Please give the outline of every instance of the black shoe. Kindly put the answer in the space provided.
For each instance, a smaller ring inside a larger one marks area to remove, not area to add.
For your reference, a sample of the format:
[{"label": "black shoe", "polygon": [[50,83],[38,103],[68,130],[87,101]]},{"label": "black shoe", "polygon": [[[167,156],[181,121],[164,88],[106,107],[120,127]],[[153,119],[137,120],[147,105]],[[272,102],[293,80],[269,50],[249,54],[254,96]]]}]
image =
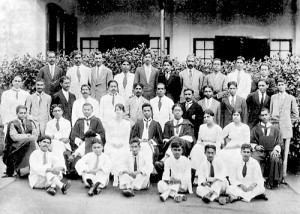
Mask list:
[{"label": "black shoe", "polygon": [[267,194],[261,194],[257,196],[256,195],[255,199],[262,199],[267,201],[268,199],[266,195]]},{"label": "black shoe", "polygon": [[93,181],[92,180],[88,178],[87,180],[86,178],[86,182],[90,185],[88,186],[91,187],[93,186]]},{"label": "black shoe", "polygon": [[283,179],[282,178],[281,184],[288,185],[288,183]]},{"label": "black shoe", "polygon": [[135,195],[134,194],[133,190],[128,189],[124,189],[126,190],[123,190],[123,195],[127,197],[131,197]]},{"label": "black shoe", "polygon": [[202,199],[203,202],[208,204],[209,202],[210,204],[210,199],[208,197],[204,196]]},{"label": "black shoe", "polygon": [[96,196],[97,195],[100,194],[101,190],[100,186],[99,188],[100,183],[98,182],[94,185],[93,192]]},{"label": "black shoe", "polygon": [[66,194],[68,189],[69,189],[71,185],[71,181],[67,181],[63,186],[61,189],[62,193],[65,194]]},{"label": "black shoe", "polygon": [[90,188],[88,192],[88,195],[91,196],[95,195],[94,194],[94,187],[93,186],[91,187]]},{"label": "black shoe", "polygon": [[50,186],[47,190],[47,193],[53,196],[57,193],[56,192],[55,188],[51,187]]}]

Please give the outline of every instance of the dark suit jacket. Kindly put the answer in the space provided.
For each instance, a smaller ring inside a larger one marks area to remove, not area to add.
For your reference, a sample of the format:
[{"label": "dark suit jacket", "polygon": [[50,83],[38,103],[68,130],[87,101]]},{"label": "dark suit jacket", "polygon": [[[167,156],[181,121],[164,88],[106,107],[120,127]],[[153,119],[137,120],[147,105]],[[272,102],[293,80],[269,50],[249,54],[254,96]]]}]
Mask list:
[{"label": "dark suit jacket", "polygon": [[143,96],[147,99],[149,100],[155,97],[156,95],[156,90],[158,81],[158,77],[159,73],[157,69],[152,66],[151,67],[151,73],[148,84],[146,77],[145,70],[144,66],[142,66],[137,68],[135,74],[134,83],[142,83],[144,86],[143,90],[144,92]]},{"label": "dark suit jacket", "polygon": [[[193,104],[188,108],[190,109],[186,110],[186,102],[180,103],[182,107],[183,113],[183,118],[189,120],[194,126],[194,134],[196,139],[198,139],[198,134],[200,125],[203,123],[203,110],[201,106],[197,103],[193,101]],[[195,120],[193,119],[192,118],[193,115],[195,115]]]},{"label": "dark suit jacket", "polygon": [[[77,146],[75,145],[74,141],[76,137],[82,139],[80,140],[84,140],[84,122],[85,122],[83,118],[79,118],[76,122],[72,130],[71,135],[70,144],[72,148],[72,150],[76,149]],[[102,141],[105,145],[106,140],[105,135],[105,131],[103,127],[102,123],[98,117],[92,116],[90,120],[90,125],[89,130],[90,130],[100,135]]]},{"label": "dark suit jacket", "polygon": [[55,65],[54,77],[52,79],[49,67],[49,65],[45,65],[45,66],[41,68],[37,76],[37,78],[43,78],[45,81],[45,88],[44,92],[47,94],[52,95],[57,92],[61,89],[60,82],[60,78],[65,75],[65,72],[59,67]]},{"label": "dark suit jacket", "polygon": [[62,90],[60,90],[60,91],[54,94],[52,98],[52,102],[51,105],[54,104],[61,104],[63,109],[63,117],[71,122],[72,114],[72,110],[73,104],[76,99],[75,95],[69,92],[69,98],[68,102],[63,94]]},{"label": "dark suit jacket", "polygon": [[243,123],[247,124],[247,106],[246,101],[244,98],[237,96],[236,95],[236,100],[233,108],[231,105],[229,99],[229,97],[226,97],[222,99],[221,106],[221,125],[219,125],[223,128],[231,122],[232,122],[232,113],[234,109],[236,109],[242,112],[241,116],[242,120]]},{"label": "dark suit jacket", "polygon": [[[275,95],[275,93],[277,89],[275,81],[273,78],[269,78],[268,76],[267,81],[269,82],[269,86],[267,90],[267,94],[270,98],[274,93]],[[258,88],[258,83],[260,79],[259,77],[254,77],[252,81],[251,88],[251,92],[255,92]]]},{"label": "dark suit jacket", "polygon": [[266,108],[269,109],[270,107],[270,98],[267,94],[265,97],[263,105],[260,104],[259,95],[257,90],[256,92],[250,93],[246,99],[248,111],[248,124],[251,130],[259,121],[259,118],[260,112],[262,108]]},{"label": "dark suit jacket", "polygon": [[179,102],[181,91],[181,84],[179,75],[177,73],[171,72],[171,73],[168,80],[166,79],[165,74],[166,73],[160,72],[158,78],[158,83],[162,83],[165,85],[166,89],[166,96],[173,100],[174,104],[175,103]]}]

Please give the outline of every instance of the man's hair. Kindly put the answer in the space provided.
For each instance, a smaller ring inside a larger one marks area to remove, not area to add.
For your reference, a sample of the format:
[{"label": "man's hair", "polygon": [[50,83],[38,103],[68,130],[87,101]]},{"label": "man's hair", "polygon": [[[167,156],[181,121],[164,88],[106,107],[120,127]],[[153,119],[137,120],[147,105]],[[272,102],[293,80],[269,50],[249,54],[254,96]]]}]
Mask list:
[{"label": "man's hair", "polygon": [[241,149],[241,151],[245,149],[250,149],[251,152],[252,150],[251,144],[247,143],[243,143],[245,144],[242,144]]},{"label": "man's hair", "polygon": [[86,87],[90,90],[91,89],[89,85],[87,84],[83,84],[81,87],[81,92],[83,88]]},{"label": "man's hair", "polygon": [[51,111],[52,113],[54,109],[58,107],[58,109],[59,107],[62,111],[63,109],[61,104],[52,104],[51,107]]},{"label": "man's hair", "polygon": [[136,144],[140,145],[140,142],[138,138],[136,137],[132,139],[129,141],[129,143],[130,145],[134,143],[138,143]]},{"label": "man's hair", "polygon": [[111,84],[112,83],[116,83],[118,88],[118,82],[115,80],[113,79],[109,81],[107,85],[109,88]]},{"label": "man's hair", "polygon": [[286,81],[282,78],[280,78],[277,80],[277,84],[280,83],[284,83],[285,85]]},{"label": "man's hair", "polygon": [[36,79],[35,83],[40,82],[46,83],[44,82],[46,81],[42,78],[36,78]]},{"label": "man's hair", "polygon": [[124,62],[128,62],[130,66],[132,63],[128,58],[123,58],[121,61],[121,66]]},{"label": "man's hair", "polygon": [[167,63],[166,62],[170,64],[172,67],[172,61],[168,59],[167,59],[163,60],[162,66],[163,65],[165,64],[163,63]]},{"label": "man's hair", "polygon": [[213,62],[218,61],[220,61],[221,64],[222,62],[220,58],[215,58],[214,57]]},{"label": "man's hair", "polygon": [[143,57],[143,58],[148,55],[152,56],[151,57],[152,59],[153,56],[151,52],[152,51],[145,51]]},{"label": "man's hair", "polygon": [[242,56],[238,56],[236,60],[237,61],[238,60],[242,60],[244,64],[245,62],[245,58]]},{"label": "man's hair", "polygon": [[177,103],[172,106],[172,110],[173,112],[176,107],[180,107],[181,109],[182,110],[183,110],[181,105],[178,103]]},{"label": "man's hair", "polygon": [[146,107],[150,107],[151,111],[152,112],[153,112],[152,107],[150,103],[144,103],[142,106],[142,110]]},{"label": "man's hair", "polygon": [[227,83],[227,85],[228,89],[231,85],[234,85],[237,89],[237,85],[238,86],[236,81],[231,81]]},{"label": "man's hair", "polygon": [[205,86],[204,86],[202,90],[204,91],[202,92],[204,92],[206,88],[210,88],[213,92],[213,87],[211,85],[207,85]]},{"label": "man's hair", "polygon": [[61,84],[66,80],[70,80],[71,82],[71,78],[67,76],[63,76],[60,78],[60,82]]},{"label": "man's hair", "polygon": [[191,91],[192,93],[193,94],[194,94],[194,90],[190,88],[186,88],[185,90],[184,88],[184,95],[186,91]]},{"label": "man's hair", "polygon": [[82,58],[82,54],[80,50],[74,50],[71,55],[72,55],[72,59],[73,58],[77,55],[81,55]]},{"label": "man's hair", "polygon": [[182,147],[182,143],[179,141],[175,139],[177,138],[174,138],[172,143],[171,144],[171,148],[178,148]]},{"label": "man's hair", "polygon": [[18,105],[16,108],[16,112],[17,114],[20,110],[21,109],[25,109],[27,112],[27,107],[24,105]]},{"label": "man's hair", "polygon": [[194,60],[197,58],[193,55],[188,55],[186,59],[187,60],[191,58]]},{"label": "man's hair", "polygon": [[203,113],[203,115],[207,114],[214,117],[215,116],[214,112],[210,109],[206,109]]},{"label": "man's hair", "polygon": [[[157,88],[158,88],[158,85],[163,85],[165,90],[166,88],[164,83],[159,83],[157,84]],[[158,89],[157,89],[158,90]]]},{"label": "man's hair", "polygon": [[268,86],[269,84],[269,80],[265,79],[259,79],[258,83],[257,81],[257,86],[259,82],[265,82]]},{"label": "man's hair", "polygon": [[84,103],[82,107],[82,109],[86,106],[91,106],[92,110],[93,109],[93,105],[90,103]]},{"label": "man's hair", "polygon": [[94,54],[94,56],[99,55],[103,56],[101,55],[103,54],[99,51],[95,51]]},{"label": "man's hair", "polygon": [[95,137],[94,136],[91,140],[91,144],[93,145],[98,143],[102,145],[103,146],[104,146],[103,142],[99,139]]},{"label": "man's hair", "polygon": [[56,57],[56,53],[54,51],[50,51],[48,50],[46,54],[47,54],[48,57],[49,55],[50,54],[54,54]]},{"label": "man's hair", "polygon": [[144,86],[143,84],[139,82],[140,83],[134,83],[133,85],[133,89],[134,89],[138,86],[140,86],[143,90]]},{"label": "man's hair", "polygon": [[268,69],[269,71],[270,68],[268,64],[264,63],[262,63],[259,67],[260,70],[262,66],[266,66]]},{"label": "man's hair", "polygon": [[216,152],[216,146],[211,144],[209,144],[205,145],[204,153],[205,152],[209,149],[214,149]]},{"label": "man's hair", "polygon": [[269,109],[265,108],[262,108],[260,111],[261,114],[263,111],[267,111],[269,114]]},{"label": "man's hair", "polygon": [[50,136],[48,135],[42,135],[38,137],[37,142],[39,143],[44,140],[46,139],[50,140],[51,143],[52,141],[52,140]]}]

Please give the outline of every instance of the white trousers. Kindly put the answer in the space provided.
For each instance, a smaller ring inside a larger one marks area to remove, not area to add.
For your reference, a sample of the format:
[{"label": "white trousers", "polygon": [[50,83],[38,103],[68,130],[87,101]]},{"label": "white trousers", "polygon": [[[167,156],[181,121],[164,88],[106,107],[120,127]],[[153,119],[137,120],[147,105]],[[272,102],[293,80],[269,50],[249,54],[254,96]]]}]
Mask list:
[{"label": "white trousers", "polygon": [[158,191],[159,193],[163,193],[169,190],[176,192],[174,193],[182,192],[186,192],[187,190],[188,189],[183,187],[179,184],[168,184],[164,181],[160,180],[162,181],[159,181],[157,185]]},{"label": "white trousers", "polygon": [[32,189],[33,188],[46,188],[52,185],[53,184],[52,180],[54,177],[58,177],[60,181],[61,180],[63,176],[62,177],[62,173],[58,174],[60,175],[53,174],[52,172],[48,172],[47,171],[46,176],[36,175],[29,175],[28,180],[29,178],[29,183]]},{"label": "white trousers", "polygon": [[222,193],[225,192],[227,185],[228,184],[224,181],[217,180],[209,187],[210,186],[206,186],[198,185],[198,186],[196,190],[197,195],[201,197],[203,197],[209,193],[209,192],[213,191],[214,195],[213,196],[215,197],[211,198],[212,201],[216,198]]},{"label": "white trousers", "polygon": [[97,171],[96,175],[92,174],[84,173],[82,175],[83,180],[86,186],[88,186],[89,185],[86,180],[89,179],[91,179],[93,183],[94,184],[98,182],[100,183],[99,187],[102,188],[106,187],[109,181],[109,174],[107,174],[102,171],[98,172]]},{"label": "white trousers", "polygon": [[146,175],[139,174],[134,178],[127,174],[123,174],[119,176],[119,185],[120,189],[122,189],[131,188],[137,190],[146,189],[149,187],[150,181],[149,182],[150,177]]},{"label": "white trousers", "polygon": [[252,199],[257,196],[264,193],[265,191],[265,190],[264,186],[256,186],[252,191],[248,192],[244,192],[240,187],[233,185],[232,185],[228,187],[226,191],[227,194],[231,194],[235,196],[238,196],[243,198],[242,200],[246,202],[250,202],[251,200]]}]

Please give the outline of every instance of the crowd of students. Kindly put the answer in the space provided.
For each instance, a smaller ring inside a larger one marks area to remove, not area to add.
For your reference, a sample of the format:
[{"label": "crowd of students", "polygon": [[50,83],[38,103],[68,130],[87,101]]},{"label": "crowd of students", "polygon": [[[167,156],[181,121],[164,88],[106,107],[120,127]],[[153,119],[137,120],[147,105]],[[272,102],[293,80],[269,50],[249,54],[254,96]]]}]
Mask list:
[{"label": "crowd of students", "polygon": [[187,200],[186,192],[192,193],[192,185],[198,186],[196,192],[206,204],[217,199],[221,205],[239,200],[248,202],[255,197],[267,199],[264,193],[266,187],[270,189],[286,184],[285,180],[290,140],[292,136],[292,123],[299,115],[298,108],[295,98],[285,92],[286,86],[284,79],[274,80],[268,76],[268,65],[262,63],[260,67],[260,76],[253,78],[243,70],[245,60],[239,56],[236,61],[236,69],[227,76],[221,73],[221,59],[213,59],[212,72],[206,76],[195,68],[195,57],[187,56],[187,68],[178,74],[173,70],[171,60],[164,60],[161,72],[151,65],[152,57],[151,53],[144,53],[144,64],[131,74],[131,60],[125,59],[120,63],[122,73],[113,76],[112,71],[103,65],[102,53],[95,52],[95,67],[89,68],[82,64],[82,54],[75,50],[73,54],[74,65],[65,73],[55,63],[55,53],[51,52],[47,54],[47,64],[40,71],[36,80],[36,92],[30,95],[21,89],[22,76],[15,76],[12,82],[12,88],[3,92],[1,100],[1,120],[6,134],[3,160],[6,165],[6,176],[29,174],[29,183],[32,188],[46,188],[49,194],[55,195],[58,186],[65,195],[72,182],[61,183],[63,175],[72,179],[80,177],[88,190],[90,196],[99,194],[112,178],[114,186],[119,186],[125,196],[135,196],[134,191],[149,188],[151,175],[159,179],[157,186],[161,201],[165,201],[170,197],[179,202]]}]

